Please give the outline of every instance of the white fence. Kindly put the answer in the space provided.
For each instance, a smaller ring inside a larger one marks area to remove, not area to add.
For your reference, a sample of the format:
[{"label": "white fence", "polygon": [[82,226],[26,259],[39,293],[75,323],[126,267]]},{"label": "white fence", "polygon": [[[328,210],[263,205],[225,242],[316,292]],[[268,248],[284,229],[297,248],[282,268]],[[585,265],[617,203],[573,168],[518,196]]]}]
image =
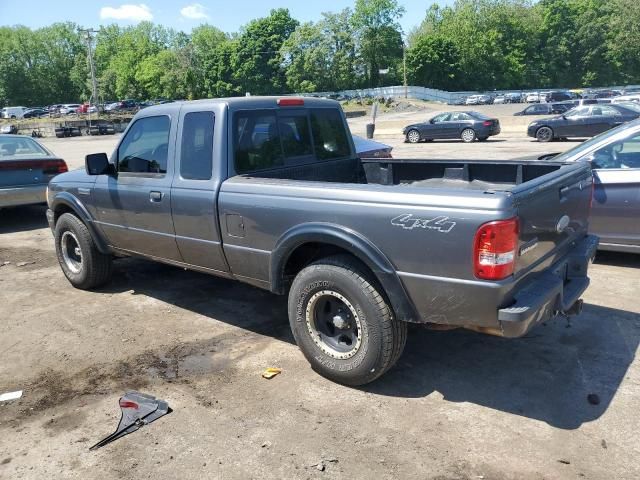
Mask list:
[{"label": "white fence", "polygon": [[455,99],[476,93],[477,92],[451,92],[430,88],[415,86],[391,86],[387,87],[382,87],[362,89],[347,90],[336,92],[318,92],[306,95],[318,96],[341,95],[351,97],[375,97],[394,98],[398,99],[407,97],[408,98],[432,101],[436,101],[448,103]]}]

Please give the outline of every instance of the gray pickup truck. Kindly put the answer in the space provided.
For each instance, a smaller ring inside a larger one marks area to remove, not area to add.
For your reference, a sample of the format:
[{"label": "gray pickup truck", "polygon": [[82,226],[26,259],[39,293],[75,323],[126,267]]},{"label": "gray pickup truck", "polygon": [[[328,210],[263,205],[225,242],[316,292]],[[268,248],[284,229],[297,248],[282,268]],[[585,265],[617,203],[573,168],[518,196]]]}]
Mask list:
[{"label": "gray pickup truck", "polygon": [[520,337],[535,325],[559,314],[579,314],[580,297],[588,285],[587,269],[596,251],[598,239],[587,234],[592,185],[590,165],[583,163],[357,159],[344,114],[336,101],[308,98],[249,97],[165,104],[143,109],[134,117],[109,160],[106,153],[87,155],[85,171],[77,170],[54,177],[49,186],[47,216],[55,237],[57,256],[64,274],[76,288],[95,289],[109,280],[114,257],[136,256],[242,281],[277,294],[288,294],[290,324],[297,344],[314,369],[332,380],[353,386],[368,383],[388,371],[402,354],[409,321],[444,328],[461,327],[505,337]]}]

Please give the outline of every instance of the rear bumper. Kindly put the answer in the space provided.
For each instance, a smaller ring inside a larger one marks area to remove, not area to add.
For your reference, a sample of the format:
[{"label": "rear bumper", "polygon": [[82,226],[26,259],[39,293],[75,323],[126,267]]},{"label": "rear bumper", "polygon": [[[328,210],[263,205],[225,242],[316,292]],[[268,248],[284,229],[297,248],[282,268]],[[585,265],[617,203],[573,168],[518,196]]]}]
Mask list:
[{"label": "rear bumper", "polygon": [[21,187],[7,188],[0,188],[0,208],[5,207],[28,205],[46,203],[46,184],[40,184],[38,185]]},{"label": "rear bumper", "polygon": [[596,252],[598,241],[597,236],[586,236],[567,247],[563,255],[545,260],[532,272],[521,278],[494,282],[478,280],[467,280],[398,272],[404,286],[418,314],[418,322],[461,327],[496,335],[508,337],[522,336],[539,323],[549,320],[559,313],[564,312],[574,313],[572,308],[589,284],[587,273],[588,267]]},{"label": "rear bumper", "polygon": [[588,266],[595,256],[598,245],[598,237],[592,236],[587,236],[564,258],[514,294],[514,303],[508,307],[498,309],[498,319],[503,337],[519,337],[528,332],[531,328],[539,323],[549,320],[559,314],[571,315],[579,312],[579,299],[589,285],[589,279],[587,275]]}]

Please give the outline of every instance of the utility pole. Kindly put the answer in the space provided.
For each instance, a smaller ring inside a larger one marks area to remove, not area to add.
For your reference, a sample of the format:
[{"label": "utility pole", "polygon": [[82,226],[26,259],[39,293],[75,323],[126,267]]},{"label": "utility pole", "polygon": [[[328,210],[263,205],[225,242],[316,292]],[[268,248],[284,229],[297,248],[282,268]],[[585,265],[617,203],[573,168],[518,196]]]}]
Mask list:
[{"label": "utility pole", "polygon": [[98,91],[97,84],[95,67],[93,57],[93,50],[92,46],[93,42],[93,34],[98,33],[96,30],[90,29],[79,29],[79,33],[84,34],[87,45],[88,59],[90,67],[91,78],[92,82],[92,93],[91,97],[90,104],[98,104]]},{"label": "utility pole", "polygon": [[403,78],[404,92],[404,98],[407,99],[408,95],[407,71],[406,68],[406,45],[403,39],[403,74],[404,80]]}]

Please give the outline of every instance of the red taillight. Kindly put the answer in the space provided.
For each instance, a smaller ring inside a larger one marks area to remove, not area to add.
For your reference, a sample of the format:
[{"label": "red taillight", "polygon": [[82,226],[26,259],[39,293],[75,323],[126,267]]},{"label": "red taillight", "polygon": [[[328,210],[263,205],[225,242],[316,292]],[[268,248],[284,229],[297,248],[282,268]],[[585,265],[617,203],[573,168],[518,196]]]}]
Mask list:
[{"label": "red taillight", "polygon": [[280,106],[303,106],[304,104],[304,99],[300,98],[279,98],[277,101],[277,105]]},{"label": "red taillight", "polygon": [[53,175],[67,172],[68,168],[66,164],[63,160],[51,160],[42,162],[42,169],[44,174]]},{"label": "red taillight", "polygon": [[31,170],[40,169],[44,175],[56,175],[60,173],[64,173],[68,171],[68,168],[64,160],[59,159],[57,160],[32,160],[6,161],[0,162],[0,170]]},{"label": "red taillight", "polygon": [[474,273],[476,277],[489,280],[501,280],[513,274],[519,238],[519,223],[517,218],[490,222],[481,226],[476,233],[474,243]]},{"label": "red taillight", "polygon": [[493,121],[490,121],[488,120],[483,122],[483,126],[488,127],[489,127],[493,125]]}]

